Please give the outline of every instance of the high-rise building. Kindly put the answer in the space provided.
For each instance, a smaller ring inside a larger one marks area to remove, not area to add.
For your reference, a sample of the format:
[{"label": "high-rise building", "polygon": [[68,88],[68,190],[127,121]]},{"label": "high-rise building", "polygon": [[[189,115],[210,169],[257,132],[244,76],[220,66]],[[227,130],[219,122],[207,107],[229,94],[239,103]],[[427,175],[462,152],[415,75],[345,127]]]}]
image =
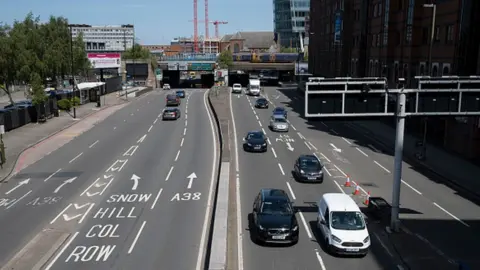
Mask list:
[{"label": "high-rise building", "polygon": [[72,37],[76,38],[79,33],[83,33],[83,39],[85,43],[86,52],[122,52],[133,47],[135,37],[134,26],[129,24],[125,25],[94,26],[85,24],[75,24],[71,25]]},{"label": "high-rise building", "polygon": [[310,0],[273,0],[274,24],[274,31],[278,39],[277,43],[283,47],[298,48],[303,45],[299,40],[305,38],[305,18],[309,16],[310,10]]}]

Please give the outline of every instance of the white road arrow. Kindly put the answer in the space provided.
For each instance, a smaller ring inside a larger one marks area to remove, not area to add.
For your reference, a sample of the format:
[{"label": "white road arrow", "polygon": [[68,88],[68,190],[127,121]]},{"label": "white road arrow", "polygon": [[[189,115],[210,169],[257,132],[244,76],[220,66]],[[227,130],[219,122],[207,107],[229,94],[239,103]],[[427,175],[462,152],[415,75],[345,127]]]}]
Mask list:
[{"label": "white road arrow", "polygon": [[132,189],[132,190],[136,190],[138,186],[138,180],[141,179],[140,177],[134,174],[131,176],[131,180],[135,182],[134,183]]},{"label": "white road arrow", "polygon": [[82,205],[80,205],[75,203],[73,204],[74,206],[77,210],[85,207],[89,205],[90,205],[90,203],[86,203]]},{"label": "white road arrow", "polygon": [[295,150],[294,149],[289,142],[285,143],[287,144],[287,149],[291,151]]},{"label": "white road arrow", "polygon": [[9,194],[20,187],[29,183],[30,179],[29,177],[28,179],[24,179],[26,180],[21,181],[14,187],[10,190],[5,193],[7,195]]},{"label": "white road arrow", "polygon": [[148,134],[143,135],[137,142],[138,143],[142,143],[145,139],[147,135]]},{"label": "white road arrow", "polygon": [[55,189],[53,193],[58,193],[59,190],[65,185],[73,182],[73,181],[77,179],[77,177],[74,177],[66,180],[60,185]]},{"label": "white road arrow", "polygon": [[72,216],[71,217],[66,214],[63,214],[63,217],[65,221],[70,221],[83,215],[84,214],[79,214]]},{"label": "white road arrow", "polygon": [[188,176],[186,177],[189,179],[189,183],[188,184],[187,189],[191,189],[193,182],[193,180],[197,178],[196,174],[194,172]]},{"label": "white road arrow", "polygon": [[283,142],[283,139],[281,138],[276,138],[276,142],[281,141]]},{"label": "white road arrow", "polygon": [[332,143],[330,143],[330,146],[332,146],[333,150],[338,152],[342,152],[342,150],[338,148]]},{"label": "white road arrow", "polygon": [[89,197],[94,196],[100,194],[100,192],[90,193],[91,192],[86,192],[86,195]]},{"label": "white road arrow", "polygon": [[95,185],[93,185],[97,188],[101,187],[107,184],[108,183],[101,182],[103,183],[95,183]]}]

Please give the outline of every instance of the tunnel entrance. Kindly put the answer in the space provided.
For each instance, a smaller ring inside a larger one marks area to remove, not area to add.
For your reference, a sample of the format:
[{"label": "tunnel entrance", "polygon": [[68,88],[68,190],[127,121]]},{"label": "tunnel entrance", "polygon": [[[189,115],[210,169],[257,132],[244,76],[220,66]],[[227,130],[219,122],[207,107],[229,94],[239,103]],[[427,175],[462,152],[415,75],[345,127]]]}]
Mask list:
[{"label": "tunnel entrance", "polygon": [[163,78],[161,86],[162,88],[164,84],[169,84],[171,88],[179,88],[180,86],[180,71],[174,70],[163,70]]},{"label": "tunnel entrance", "polygon": [[238,83],[239,83],[243,86],[241,87],[247,87],[249,83],[249,74],[241,74],[234,72],[229,72],[228,79],[228,86],[233,86],[233,84]]},{"label": "tunnel entrance", "polygon": [[201,82],[202,88],[210,88],[214,86],[215,84],[215,77],[213,73],[208,73],[210,74],[201,74]]}]

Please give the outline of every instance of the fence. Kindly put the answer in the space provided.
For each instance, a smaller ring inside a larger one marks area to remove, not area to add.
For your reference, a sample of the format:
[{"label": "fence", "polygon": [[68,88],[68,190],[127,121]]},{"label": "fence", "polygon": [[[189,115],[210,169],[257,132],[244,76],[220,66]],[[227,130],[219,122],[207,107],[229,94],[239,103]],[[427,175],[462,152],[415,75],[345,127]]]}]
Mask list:
[{"label": "fence", "polygon": [[44,104],[32,105],[24,105],[10,108],[6,109],[0,109],[0,125],[4,125],[5,131],[9,131],[20,127],[30,123],[40,122],[48,118],[52,118],[54,116],[58,116],[57,98],[49,98]]}]

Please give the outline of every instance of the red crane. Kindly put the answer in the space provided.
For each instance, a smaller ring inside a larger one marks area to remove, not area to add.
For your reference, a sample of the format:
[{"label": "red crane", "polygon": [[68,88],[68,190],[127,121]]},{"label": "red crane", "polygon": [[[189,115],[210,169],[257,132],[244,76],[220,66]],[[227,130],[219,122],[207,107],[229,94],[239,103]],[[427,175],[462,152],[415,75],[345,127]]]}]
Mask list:
[{"label": "red crane", "polygon": [[216,38],[219,38],[219,24],[228,24],[228,22],[226,21],[213,21],[212,23],[214,24],[215,28],[215,34]]},{"label": "red crane", "polygon": [[204,22],[205,24],[205,39],[209,39],[209,22],[208,5],[208,0],[204,0],[205,9],[204,13],[205,12]]},{"label": "red crane", "polygon": [[197,1],[199,0],[193,0],[193,12],[194,34],[194,50],[197,54],[199,52],[198,43],[198,28],[197,7]]}]

